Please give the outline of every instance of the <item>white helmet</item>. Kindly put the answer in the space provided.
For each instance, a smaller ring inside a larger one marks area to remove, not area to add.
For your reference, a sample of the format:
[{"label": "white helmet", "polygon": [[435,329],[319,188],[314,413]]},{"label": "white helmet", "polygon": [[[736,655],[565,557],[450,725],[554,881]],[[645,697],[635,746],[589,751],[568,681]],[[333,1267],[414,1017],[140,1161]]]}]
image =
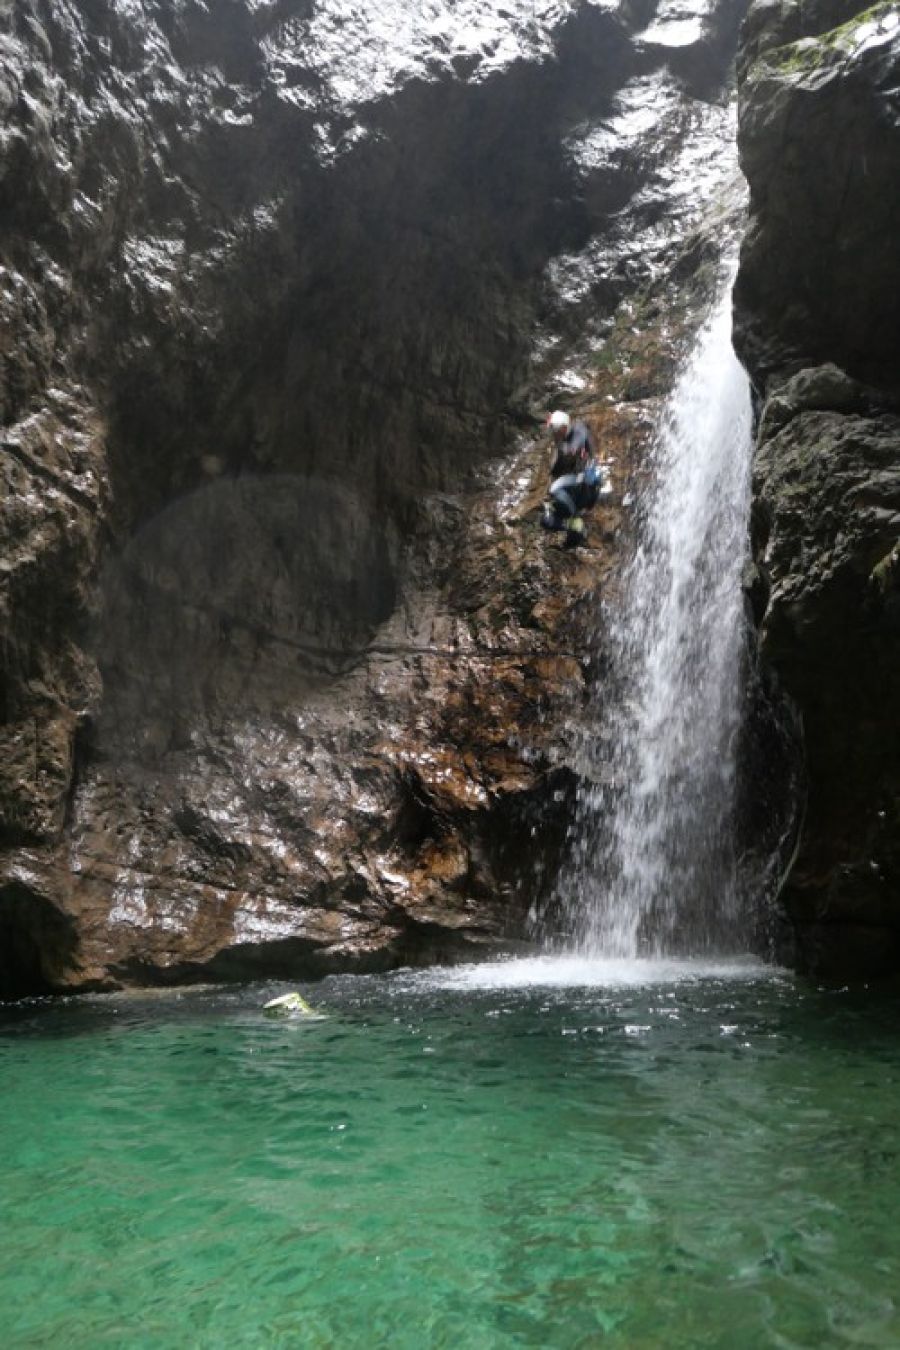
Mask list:
[{"label": "white helmet", "polygon": [[569,414],[561,410],[554,410],[550,415],[547,421],[547,425],[554,433],[561,432],[568,432],[571,421]]}]

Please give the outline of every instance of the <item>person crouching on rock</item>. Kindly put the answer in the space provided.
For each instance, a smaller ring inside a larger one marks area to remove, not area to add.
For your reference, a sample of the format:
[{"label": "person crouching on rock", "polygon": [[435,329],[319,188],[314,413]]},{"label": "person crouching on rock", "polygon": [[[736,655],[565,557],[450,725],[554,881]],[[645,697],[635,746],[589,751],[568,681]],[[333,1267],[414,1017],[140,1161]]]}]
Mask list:
[{"label": "person crouching on rock", "polygon": [[571,419],[568,413],[556,409],[546,420],[552,436],[549,500],[543,508],[541,523],[543,528],[552,531],[565,531],[565,547],[574,547],[585,542],[586,530],[582,512],[591,508],[596,504],[600,491],[601,472],[596,460],[596,446],[590,430],[583,421]]}]

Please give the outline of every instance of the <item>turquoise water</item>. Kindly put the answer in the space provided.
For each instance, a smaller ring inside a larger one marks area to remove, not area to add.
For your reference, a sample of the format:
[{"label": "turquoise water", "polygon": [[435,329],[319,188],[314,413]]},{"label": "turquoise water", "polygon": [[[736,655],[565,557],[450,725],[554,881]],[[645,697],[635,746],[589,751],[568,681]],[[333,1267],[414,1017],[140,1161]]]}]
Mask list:
[{"label": "turquoise water", "polygon": [[533,962],[452,972],[334,979],[300,989],[329,1016],[310,1024],[265,1020],[259,1006],[287,985],[77,1000],[9,1009],[0,1014],[0,1131],[4,1158],[0,1244],[0,1342],[3,1346],[626,1347],[900,1346],[900,1001],[896,996],[813,989],[777,972],[748,969]]}]

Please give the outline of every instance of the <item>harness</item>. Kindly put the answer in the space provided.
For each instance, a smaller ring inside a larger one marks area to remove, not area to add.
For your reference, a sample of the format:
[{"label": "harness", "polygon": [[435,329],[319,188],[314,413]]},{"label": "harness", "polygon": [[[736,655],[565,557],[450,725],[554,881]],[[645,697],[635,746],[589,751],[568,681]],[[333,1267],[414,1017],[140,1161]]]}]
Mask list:
[{"label": "harness", "polygon": [[559,445],[551,472],[554,477],[572,474],[581,474],[588,468],[594,457],[594,446],[590,431],[582,421],[575,421]]}]

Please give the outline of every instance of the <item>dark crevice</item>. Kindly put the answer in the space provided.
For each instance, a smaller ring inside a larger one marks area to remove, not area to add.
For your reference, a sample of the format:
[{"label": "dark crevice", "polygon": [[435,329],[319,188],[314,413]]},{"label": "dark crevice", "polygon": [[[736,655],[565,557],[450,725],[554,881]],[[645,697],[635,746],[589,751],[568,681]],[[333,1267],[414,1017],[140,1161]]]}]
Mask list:
[{"label": "dark crevice", "polygon": [[12,882],[0,888],[0,999],[11,1000],[51,993],[58,989],[64,975],[75,966],[78,942],[73,920],[49,901],[21,883]]}]

